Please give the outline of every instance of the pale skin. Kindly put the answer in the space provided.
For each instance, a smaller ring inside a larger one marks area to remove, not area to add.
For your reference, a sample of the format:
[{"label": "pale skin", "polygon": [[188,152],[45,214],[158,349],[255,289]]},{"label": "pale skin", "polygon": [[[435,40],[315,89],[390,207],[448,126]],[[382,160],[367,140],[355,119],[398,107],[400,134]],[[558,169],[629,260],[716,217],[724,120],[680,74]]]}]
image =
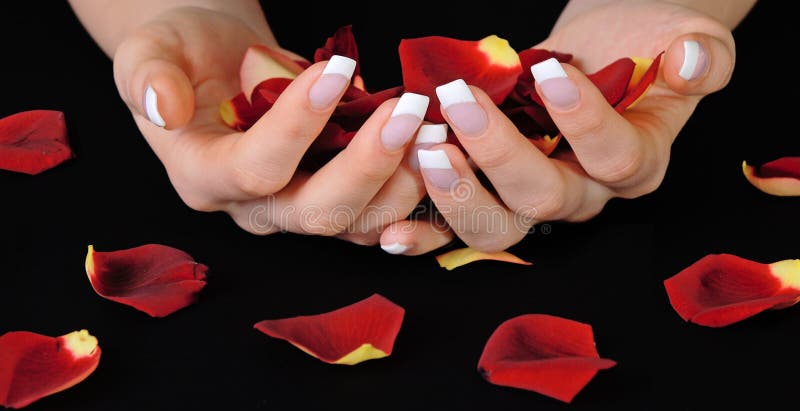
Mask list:
[{"label": "pale skin", "polygon": [[[326,63],[317,63],[302,73],[280,97],[277,104],[246,133],[233,132],[218,120],[218,104],[239,92],[238,69],[246,47],[257,43],[278,47],[257,1],[197,0],[70,0],[72,6],[97,43],[114,61],[114,76],[121,96],[129,107],[141,132],[165,167],[176,190],[185,203],[198,211],[227,211],[242,228],[261,235],[281,231],[334,236],[360,244],[403,244],[406,255],[420,255],[445,245],[456,235],[470,246],[485,251],[500,251],[520,241],[532,224],[550,220],[583,221],[597,214],[612,197],[634,198],[657,189],[667,169],[670,146],[702,97],[726,86],[735,63],[735,45],[730,32],[751,9],[756,0],[571,0],[546,40],[534,47],[568,51],[579,58],[563,67],[580,92],[579,102],[565,111],[546,102],[546,107],[574,151],[547,158],[525,139],[479,88],[471,89],[487,117],[487,127],[478,135],[465,135],[450,123],[470,159],[480,168],[496,189],[496,194],[481,186],[461,150],[446,143],[432,148],[444,150],[461,179],[471,182],[475,194],[465,201],[432,185],[407,163],[408,146],[388,151],[380,142],[380,133],[398,99],[387,100],[371,117],[344,151],[315,173],[297,172],[298,163],[335,108],[312,109],[307,96]],[[582,73],[592,72],[623,56],[653,56],[666,49],[658,81],[638,106],[619,115]],[[678,75],[684,56],[684,39],[697,41],[708,55],[707,69],[689,81]],[[404,219],[428,193],[451,227]],[[158,92],[158,107],[166,125],[160,128],[149,121],[142,103],[148,85]],[[472,224],[464,216],[487,207],[500,212],[493,216],[511,230],[498,230],[485,223]],[[366,216],[369,209],[391,210],[376,222]]]}]

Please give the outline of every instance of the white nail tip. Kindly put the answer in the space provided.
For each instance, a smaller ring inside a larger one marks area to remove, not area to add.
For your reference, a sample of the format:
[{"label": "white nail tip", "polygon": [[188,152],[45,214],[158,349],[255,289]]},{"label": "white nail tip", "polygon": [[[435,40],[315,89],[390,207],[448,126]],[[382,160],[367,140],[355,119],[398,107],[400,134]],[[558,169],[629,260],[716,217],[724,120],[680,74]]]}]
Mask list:
[{"label": "white nail tip", "polygon": [[420,127],[416,137],[415,144],[421,144],[432,143],[437,144],[446,142],[448,126],[445,124],[427,124]]},{"label": "white nail tip", "polygon": [[145,109],[148,119],[154,124],[160,127],[165,127],[165,122],[160,114],[158,110],[158,99],[157,94],[153,88],[148,85],[145,92]]},{"label": "white nail tip", "polygon": [[445,151],[441,150],[418,150],[418,159],[421,168],[432,169],[451,169],[453,168]]},{"label": "white nail tip", "polygon": [[355,70],[356,65],[356,61],[350,58],[338,55],[334,55],[328,62],[323,70],[322,74],[339,74],[349,78],[347,79],[351,78]]},{"label": "white nail tip", "polygon": [[688,81],[693,79],[699,59],[700,51],[700,44],[696,41],[688,40],[683,42],[684,48],[684,60],[679,73],[680,77]]},{"label": "white nail tip", "polygon": [[408,250],[409,248],[410,247],[404,245],[397,242],[395,242],[395,243],[387,245],[381,245],[381,248],[385,251],[390,254],[395,254],[393,255],[401,254]]},{"label": "white nail tip", "polygon": [[404,93],[399,100],[392,113],[392,117],[407,114],[413,115],[421,119],[425,117],[430,98],[424,95],[412,93]]},{"label": "white nail tip", "polygon": [[474,97],[469,88],[463,79],[459,79],[437,87],[436,89],[436,93],[440,101],[442,107],[446,108],[454,104],[463,103],[476,102]]},{"label": "white nail tip", "polygon": [[549,59],[531,66],[530,69],[533,76],[537,83],[541,83],[547,80],[558,78],[567,78],[567,75],[559,61],[553,57]]}]

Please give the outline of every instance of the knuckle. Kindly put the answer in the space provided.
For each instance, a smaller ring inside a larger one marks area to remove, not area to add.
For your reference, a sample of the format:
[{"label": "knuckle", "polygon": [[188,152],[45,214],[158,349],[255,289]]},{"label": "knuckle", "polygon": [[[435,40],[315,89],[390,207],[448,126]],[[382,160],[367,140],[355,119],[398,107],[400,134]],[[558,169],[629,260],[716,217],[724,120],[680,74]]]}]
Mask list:
[{"label": "knuckle", "polygon": [[473,157],[477,161],[479,161],[480,168],[487,169],[496,169],[507,165],[511,163],[515,156],[516,152],[501,144],[486,146],[481,153]]},{"label": "knuckle", "polygon": [[520,214],[526,217],[536,218],[538,220],[549,220],[561,214],[566,205],[566,183],[561,179],[557,179],[550,188],[529,195],[529,197],[518,205],[515,205],[512,209],[515,213]]},{"label": "knuckle", "polygon": [[288,177],[281,176],[276,173],[266,172],[255,172],[250,169],[242,167],[235,167],[233,174],[235,187],[249,197],[255,198],[275,193],[280,190],[288,184]]},{"label": "knuckle", "polygon": [[592,174],[595,179],[604,184],[609,185],[622,185],[634,179],[643,172],[645,163],[643,153],[639,150],[635,150],[631,149],[619,154],[604,164],[596,168]]},{"label": "knuckle", "polygon": [[583,104],[581,109],[575,112],[569,119],[566,124],[562,127],[566,136],[574,140],[579,139],[590,138],[596,135],[601,134],[606,127],[607,121],[602,110],[600,109],[601,105],[595,104]]}]

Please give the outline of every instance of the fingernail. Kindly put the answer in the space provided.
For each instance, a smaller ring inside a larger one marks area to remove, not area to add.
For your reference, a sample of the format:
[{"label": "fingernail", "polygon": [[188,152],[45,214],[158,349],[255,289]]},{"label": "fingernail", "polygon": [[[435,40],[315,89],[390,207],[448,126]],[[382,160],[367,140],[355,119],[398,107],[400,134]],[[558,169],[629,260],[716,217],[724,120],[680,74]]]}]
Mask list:
[{"label": "fingernail", "polygon": [[395,243],[387,245],[381,245],[381,248],[388,253],[396,255],[401,254],[408,250],[410,247],[402,244],[398,242],[395,242]]},{"label": "fingernail", "polygon": [[531,71],[542,92],[544,98],[556,109],[565,110],[572,108],[579,102],[579,92],[576,86],[568,77],[558,60],[554,58],[549,59],[531,66]]},{"label": "fingernail", "polygon": [[390,118],[384,126],[381,132],[381,139],[384,146],[387,150],[393,151],[403,147],[412,137],[424,118],[429,102],[429,97],[423,95],[412,93],[404,93],[401,97],[394,109]]},{"label": "fingernail", "polygon": [[165,122],[159,112],[158,107],[158,97],[156,92],[152,86],[148,85],[145,92],[144,103],[145,110],[149,121],[156,125],[160,127],[165,127]]},{"label": "fingernail", "polygon": [[453,126],[457,128],[463,135],[470,136],[477,136],[483,133],[487,126],[488,121],[486,113],[477,102],[468,86],[462,79],[459,79],[440,86],[436,88],[436,92],[442,106],[445,110]]},{"label": "fingernail", "polygon": [[309,99],[311,107],[317,110],[323,110],[332,106],[338,98],[341,93],[346,89],[354,72],[356,65],[355,60],[344,56],[334,55],[328,62],[319,78],[311,88],[309,92]]},{"label": "fingernail", "polygon": [[[427,149],[437,144],[445,143],[447,139],[447,130],[448,128],[446,124],[426,124],[419,127],[414,144],[414,150]],[[411,170],[419,170],[419,161],[417,153],[411,153],[408,159]]]},{"label": "fingernail", "polygon": [[419,150],[418,155],[420,167],[422,169],[425,176],[432,185],[443,190],[449,190],[454,182],[458,179],[458,175],[452,166],[447,155],[444,150]]},{"label": "fingernail", "polygon": [[699,42],[692,40],[688,40],[683,42],[684,48],[684,60],[678,75],[685,80],[690,81],[696,79],[705,72],[708,62],[707,54],[702,46]]}]

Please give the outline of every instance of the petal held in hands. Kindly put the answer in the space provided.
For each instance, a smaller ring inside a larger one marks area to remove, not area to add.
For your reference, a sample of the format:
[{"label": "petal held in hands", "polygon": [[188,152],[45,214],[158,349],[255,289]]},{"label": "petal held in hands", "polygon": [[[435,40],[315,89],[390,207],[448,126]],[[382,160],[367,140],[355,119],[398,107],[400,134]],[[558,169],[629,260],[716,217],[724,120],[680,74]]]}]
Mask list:
[{"label": "petal held in hands", "polygon": [[93,246],[89,246],[89,250],[86,259],[86,270],[92,286],[97,294],[107,299],[133,307],[154,317],[164,317],[195,302],[199,293],[206,284],[206,273],[209,267],[198,263],[187,253],[171,247],[155,244],[150,244],[130,249],[112,252],[95,252]]},{"label": "petal held in hands", "polygon": [[369,298],[345,307],[323,314],[282,319],[261,321],[253,327],[272,337],[285,340],[305,352],[326,363],[352,365],[368,360],[386,357],[392,353],[394,343],[403,321],[404,309],[378,294],[374,294]]},{"label": "petal held in hands", "polygon": [[251,95],[258,84],[268,79],[277,78],[293,79],[305,69],[302,65],[282,53],[264,45],[254,45],[247,50],[243,59],[240,69],[240,78],[242,91],[249,101]]},{"label": "petal held in hands", "polygon": [[487,342],[478,364],[478,372],[490,383],[533,391],[569,403],[591,380],[599,370],[610,368],[617,364],[614,361],[600,358],[595,346],[593,331],[590,325],[558,317],[538,314],[530,314],[513,318],[502,323],[494,332]]},{"label": "petal held in hands", "polygon": [[0,406],[11,408],[22,408],[44,397],[67,389],[79,383],[89,376],[98,366],[101,354],[101,350],[96,339],[85,330],[70,333],[60,337],[51,337],[25,331],[9,332],[0,336]]},{"label": "petal held in hands", "polygon": [[765,164],[757,169],[743,161],[742,167],[745,178],[754,186],[765,193],[777,196],[800,196],[800,157],[784,157]]},{"label": "petal held in hands", "polygon": [[439,265],[449,271],[473,262],[485,260],[492,260],[524,265],[532,265],[531,262],[525,261],[514,255],[505,251],[490,253],[482,252],[468,247],[455,250],[436,256]]},{"label": "petal held in hands", "polygon": [[506,40],[493,35],[478,41],[468,41],[436,36],[402,40],[399,49],[404,85],[407,91],[429,96],[432,100],[425,118],[433,122],[440,123],[444,121],[439,108],[439,103],[435,91],[436,87],[461,78],[467,83],[478,87],[485,91],[497,105],[502,103],[516,85],[518,77],[523,71],[519,56]]},{"label": "petal held in hands", "polygon": [[768,309],[784,308],[795,304],[800,298],[800,260],[787,260],[769,264],[762,264],[729,254],[717,254],[704,257],[674,276],[664,281],[665,286],[671,305],[684,320],[710,327],[722,327],[748,318]]},{"label": "petal held in hands", "polygon": [[33,110],[19,113],[0,119],[0,169],[35,175],[52,168],[73,157],[73,153],[68,142],[66,126],[63,113],[58,111],[42,110]]}]

